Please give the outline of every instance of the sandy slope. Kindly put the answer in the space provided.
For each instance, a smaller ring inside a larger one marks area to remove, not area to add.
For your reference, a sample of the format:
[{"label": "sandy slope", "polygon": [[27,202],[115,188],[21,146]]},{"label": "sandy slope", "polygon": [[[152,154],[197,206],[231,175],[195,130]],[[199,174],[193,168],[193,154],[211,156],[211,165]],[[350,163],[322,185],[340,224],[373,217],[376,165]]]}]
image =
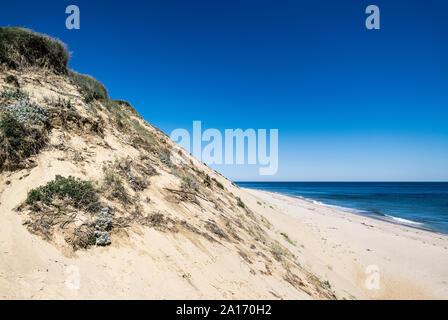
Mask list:
[{"label": "sandy slope", "polygon": [[[30,100],[48,108],[51,113],[49,140],[44,149],[27,161],[22,170],[0,172],[0,299],[7,299],[310,299],[415,298],[447,297],[447,237],[359,217],[285,196],[241,189],[190,155],[177,164],[167,159],[167,154],[178,154],[175,144],[164,134],[144,121],[135,111],[125,105],[105,106],[104,100],[87,104],[78,89],[67,77],[40,70],[30,70],[26,72],[15,72],[22,89],[29,94]],[[93,217],[89,212],[69,209],[62,198],[37,213],[23,205],[29,190],[41,186],[54,179],[55,175],[70,176],[93,181],[100,194],[101,204],[110,207],[113,217],[127,219],[125,225],[116,220],[111,235],[112,244],[107,247],[90,246],[86,249],[74,250],[68,239],[74,235],[73,230]],[[63,210],[54,211],[66,218],[74,212],[77,217],[67,224],[57,222],[51,226],[47,237],[23,224],[62,205]],[[125,203],[109,193],[105,173],[112,169],[120,178],[130,201]],[[373,264],[381,269],[381,290],[367,290],[365,286],[365,267]],[[132,189],[129,172],[147,181],[144,188]],[[150,222],[153,215],[160,215],[164,218],[157,225]],[[2,80],[12,71],[0,72],[0,85],[9,86]],[[70,107],[54,103],[62,100],[70,100]],[[120,167],[124,162],[129,165],[126,170]]]},{"label": "sandy slope", "polygon": [[[247,190],[252,194],[271,204],[295,220],[288,229],[284,226],[290,236],[304,245],[307,251],[301,258],[307,260],[311,268],[316,272],[329,279],[336,287],[341,289],[348,284],[356,287],[352,292],[358,291],[358,298],[397,299],[431,298],[442,299],[448,299],[448,236],[412,228],[340,211],[300,199],[279,194],[255,190]],[[370,264],[379,267],[380,283],[379,289],[367,289],[365,282],[372,273],[366,273],[366,269]]]},{"label": "sandy slope", "polygon": [[[234,244],[230,243],[219,244],[211,243],[186,230],[173,234],[146,228],[137,229],[131,236],[116,240],[110,247],[90,249],[86,251],[70,252],[45,241],[38,236],[32,234],[22,225],[23,219],[14,209],[30,188],[52,178],[55,173],[69,175],[81,176],[80,169],[75,166],[53,160],[49,155],[43,153],[41,161],[46,164],[33,169],[30,175],[20,179],[22,173],[10,176],[11,184],[6,187],[5,180],[1,180],[0,243],[0,298],[13,299],[154,299],[255,299],[268,298],[305,299],[311,298],[309,294],[297,290],[283,279],[280,266],[272,265],[272,275],[267,276],[261,275],[265,270],[263,259],[255,259],[256,255],[248,254],[253,261],[249,264],[239,255]],[[256,201],[243,191],[234,190],[251,206]],[[79,272],[79,288],[67,286],[76,272]],[[271,209],[262,209],[270,212],[273,217],[276,213]],[[256,252],[260,250],[257,244],[251,251]],[[163,210],[163,206],[158,205],[159,210]],[[241,245],[240,250],[247,250]]]},{"label": "sandy slope", "polygon": [[[81,298],[133,298],[144,299],[201,298],[205,299],[226,298],[275,298],[275,296],[286,298],[310,298],[307,294],[299,292],[277,275],[260,278],[260,273],[252,274],[251,270],[264,269],[264,265],[256,262],[249,264],[244,261],[232,244],[214,244],[199,238],[196,234],[184,230],[175,234],[162,232],[147,228],[141,228],[130,237],[115,241],[111,247],[93,249],[75,253],[65,252],[28,231],[22,224],[22,217],[13,210],[31,187],[53,178],[55,173],[80,176],[80,170],[76,167],[52,160],[43,155],[42,162],[48,165],[34,169],[29,176],[21,179],[10,177],[11,183],[7,189],[4,179],[2,185],[0,221],[0,298]],[[66,286],[66,281],[74,274],[71,266],[78,267],[80,275],[80,290],[72,290]]]},{"label": "sandy slope", "polygon": [[[333,291],[296,259],[301,255],[301,247],[290,243],[280,235],[282,218],[278,228],[264,216],[277,217],[277,211],[265,205],[258,204],[257,199],[189,155],[186,162],[176,165],[170,164],[160,155],[171,151],[175,143],[128,108],[119,110],[122,114],[121,122],[98,101],[87,106],[82,95],[68,78],[37,69],[27,72],[15,72],[23,90],[29,94],[31,100],[52,109],[57,114],[52,119],[48,145],[21,170],[0,172],[0,299],[174,299],[335,299]],[[106,187],[103,168],[112,168],[123,159],[130,162],[135,173],[149,182],[143,190],[132,190],[126,174],[120,176],[131,201],[127,204],[101,193],[101,202],[110,206],[114,215],[131,219],[128,226],[114,228],[111,232],[112,245],[105,247],[95,247],[74,251],[66,240],[71,225],[79,225],[90,217],[84,212],[74,210],[78,217],[67,225],[55,224],[48,239],[41,234],[32,234],[24,224],[34,213],[28,208],[18,210],[32,188],[44,185],[57,175],[78,177],[84,180],[92,180],[101,191]],[[185,176],[196,182],[196,188],[190,189],[189,197],[168,190],[182,190]],[[155,214],[163,215],[163,225],[140,224]],[[61,99],[70,100],[72,106],[68,109],[49,103]],[[101,133],[91,130],[91,124],[98,120],[104,129]],[[67,114],[74,114],[68,126],[64,126],[62,121]],[[142,124],[138,132],[128,125],[133,121]],[[7,74],[0,71],[0,85],[8,86],[3,81]],[[347,293],[336,291],[342,297],[348,297]],[[156,174],[146,174],[148,169],[155,170]],[[238,197],[244,202],[245,206],[238,205]]]}]

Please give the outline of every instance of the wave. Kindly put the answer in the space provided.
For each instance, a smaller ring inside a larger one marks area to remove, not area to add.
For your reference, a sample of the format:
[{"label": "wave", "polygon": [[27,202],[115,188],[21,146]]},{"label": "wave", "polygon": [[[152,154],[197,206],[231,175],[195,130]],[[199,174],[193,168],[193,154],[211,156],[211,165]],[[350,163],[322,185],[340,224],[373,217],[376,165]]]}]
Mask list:
[{"label": "wave", "polygon": [[317,205],[324,206],[334,209],[352,213],[359,214],[364,214],[368,213],[368,211],[359,209],[352,208],[336,205],[334,205],[311,199],[300,196],[296,196],[296,197],[301,199],[312,203]]},{"label": "wave", "polygon": [[376,209],[368,210],[364,210],[335,205],[328,204],[315,200],[306,198],[301,196],[297,196],[297,197],[310,202],[314,204],[324,206],[338,210],[361,215],[370,215],[374,214],[374,215],[379,216],[384,220],[392,221],[399,224],[419,226],[425,225],[422,223],[386,214]]},{"label": "wave", "polygon": [[392,216],[388,215],[386,215],[384,216],[400,223],[404,224],[419,225],[423,225],[423,223],[418,222],[402,218]]}]

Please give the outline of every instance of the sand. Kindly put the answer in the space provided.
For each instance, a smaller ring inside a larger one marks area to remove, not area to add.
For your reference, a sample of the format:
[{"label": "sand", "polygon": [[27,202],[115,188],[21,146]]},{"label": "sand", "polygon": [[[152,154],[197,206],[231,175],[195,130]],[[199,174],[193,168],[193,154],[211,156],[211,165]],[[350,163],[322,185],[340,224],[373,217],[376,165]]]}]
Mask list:
[{"label": "sand", "polygon": [[[361,299],[448,299],[448,236],[391,223],[338,210],[298,198],[270,192],[254,190],[247,190],[252,194],[273,206],[294,220],[290,225],[287,232],[290,237],[300,242],[306,250],[301,257],[309,264],[312,270],[329,280],[335,287]],[[283,225],[284,231],[288,227]],[[284,220],[291,221],[283,216]]]},{"label": "sand", "polygon": [[[264,217],[264,213],[275,216],[275,209],[259,207],[257,199],[202,163],[187,154],[187,160],[178,164],[167,162],[167,153],[173,156],[174,144],[166,135],[146,122],[131,109],[116,106],[116,111],[122,113],[123,124],[98,101],[93,105],[88,105],[77,87],[66,77],[49,73],[44,70],[28,70],[24,72],[15,72],[22,89],[28,93],[32,101],[54,109],[48,145],[36,155],[31,157],[23,169],[0,172],[0,299],[335,299],[334,293],[308,270],[295,262],[299,248],[287,242]],[[36,214],[23,205],[29,191],[54,179],[56,175],[70,176],[93,181],[101,199],[101,203],[110,207],[114,217],[130,217],[128,225],[120,226],[118,220],[111,231],[111,245],[106,247],[91,246],[87,249],[74,248],[68,240],[73,239],[75,227],[95,218],[88,213],[68,207],[63,199],[54,199],[52,205],[64,208],[62,214],[68,218],[67,210],[76,217],[67,224],[57,222],[47,228],[46,236],[37,229],[29,227],[31,217]],[[128,163],[135,174],[148,182],[143,189],[132,189],[128,175],[116,172],[131,203],[125,203],[108,193],[104,170],[116,170],[118,163]],[[58,117],[69,112],[77,115],[68,126]],[[99,134],[89,126],[99,119],[105,129]],[[70,107],[52,106],[52,101],[70,101]],[[150,219],[155,215],[162,215],[159,225],[154,225]],[[173,193],[185,188],[190,192],[189,197]],[[7,85],[3,80],[7,75],[0,71],[0,85]],[[196,184],[182,186],[188,179]]]},{"label": "sand", "polygon": [[[32,163],[21,170],[0,172],[0,299],[335,299],[381,299],[448,298],[448,238],[444,236],[354,215],[298,199],[272,193],[241,189],[190,155],[185,164],[172,168],[163,162],[159,152],[172,150],[175,142],[134,114],[126,114],[131,119],[138,122],[157,143],[146,149],[134,143],[135,131],[121,129],[103,106],[97,105],[96,113],[90,110],[77,88],[66,77],[31,71],[27,73],[15,73],[24,89],[33,101],[46,106],[48,100],[70,99],[73,110],[86,119],[94,120],[100,116],[105,123],[102,136],[90,131],[80,122],[67,128],[54,124],[48,146],[31,159]],[[62,225],[54,226],[55,235],[48,238],[30,232],[24,224],[32,213],[28,209],[16,210],[25,201],[28,191],[53,180],[56,175],[77,177],[94,181],[100,191],[105,183],[103,169],[123,160],[142,165],[149,162],[158,173],[147,177],[149,184],[144,190],[132,191],[127,177],[122,178],[128,193],[132,196],[133,204],[125,207],[117,200],[102,198],[119,215],[129,213],[138,204],[140,218],[146,218],[155,213],[163,215],[165,223],[163,230],[152,225],[143,225],[137,220],[126,229],[111,232],[112,245],[105,247],[90,247],[86,250],[73,250],[65,239]],[[189,201],[168,191],[182,188],[183,174],[196,180],[197,188],[192,190],[198,197]],[[6,85],[3,81],[6,75],[0,72],[0,85]]]}]

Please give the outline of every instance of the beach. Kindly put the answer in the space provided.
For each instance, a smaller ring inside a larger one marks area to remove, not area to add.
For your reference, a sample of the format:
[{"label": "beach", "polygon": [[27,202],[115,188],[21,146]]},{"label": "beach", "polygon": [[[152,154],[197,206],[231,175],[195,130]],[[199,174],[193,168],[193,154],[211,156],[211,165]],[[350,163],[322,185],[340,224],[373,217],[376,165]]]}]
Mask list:
[{"label": "beach", "polygon": [[264,205],[272,206],[278,212],[277,216],[266,210],[267,218],[277,227],[282,229],[301,248],[298,260],[324,279],[328,279],[337,292],[337,296],[347,296],[358,299],[448,299],[448,236],[402,225],[392,223],[339,210],[299,198],[271,192],[251,189],[244,189],[262,201]]}]

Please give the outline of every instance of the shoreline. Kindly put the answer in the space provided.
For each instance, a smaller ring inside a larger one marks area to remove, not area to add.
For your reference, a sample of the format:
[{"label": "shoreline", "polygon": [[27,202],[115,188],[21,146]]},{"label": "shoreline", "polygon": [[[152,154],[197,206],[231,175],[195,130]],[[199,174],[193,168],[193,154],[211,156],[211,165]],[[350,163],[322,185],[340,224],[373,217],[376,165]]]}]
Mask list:
[{"label": "shoreline", "polygon": [[[428,232],[433,233],[437,235],[448,236],[448,233],[440,232],[429,228],[419,227],[418,224],[424,224],[421,223],[394,216],[382,214],[365,214],[353,212],[343,209],[348,209],[359,210],[359,209],[348,207],[344,207],[336,205],[327,204],[323,202],[303,197],[304,196],[297,196],[289,195],[284,193],[273,191],[265,191],[271,193],[285,196],[302,200],[314,205],[321,206],[331,209],[344,212],[358,216],[364,217],[384,222],[389,223],[393,225],[402,226]],[[398,221],[392,221],[384,218],[380,218],[383,216],[389,217],[392,219],[402,219],[413,222],[418,225],[402,223]],[[245,188],[247,191],[251,190],[264,191],[266,190]]]},{"label": "shoreline", "polygon": [[[306,199],[269,191],[243,188],[244,190],[273,207],[280,213],[287,215],[288,219],[279,216],[275,217],[280,225],[289,224],[288,235],[303,246],[301,259],[315,272],[333,283],[336,291],[345,292],[357,299],[448,299],[448,236],[440,233],[377,218],[336,209],[322,204],[317,204]],[[379,288],[367,288],[367,282],[373,274],[368,272],[371,267],[378,268]]]}]

